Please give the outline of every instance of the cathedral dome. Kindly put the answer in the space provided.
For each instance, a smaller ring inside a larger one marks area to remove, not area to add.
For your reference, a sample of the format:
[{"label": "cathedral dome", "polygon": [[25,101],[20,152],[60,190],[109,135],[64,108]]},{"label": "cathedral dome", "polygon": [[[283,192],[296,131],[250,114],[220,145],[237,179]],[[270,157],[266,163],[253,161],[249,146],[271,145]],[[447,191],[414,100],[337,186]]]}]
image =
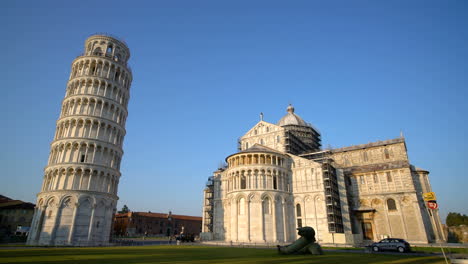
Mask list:
[{"label": "cathedral dome", "polygon": [[287,109],[287,113],[288,112],[284,117],[283,116],[277,124],[279,126],[295,125],[302,126],[308,126],[308,124],[300,117],[294,113],[294,107],[290,104]]}]

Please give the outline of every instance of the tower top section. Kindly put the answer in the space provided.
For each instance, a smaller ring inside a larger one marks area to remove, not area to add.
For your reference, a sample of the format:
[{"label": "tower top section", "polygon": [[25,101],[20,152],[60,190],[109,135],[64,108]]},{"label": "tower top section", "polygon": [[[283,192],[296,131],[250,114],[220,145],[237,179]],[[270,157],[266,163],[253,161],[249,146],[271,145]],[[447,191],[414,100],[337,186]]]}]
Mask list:
[{"label": "tower top section", "polygon": [[115,61],[126,64],[130,56],[130,52],[125,42],[117,37],[106,34],[96,34],[91,36],[86,39],[85,44],[85,55],[104,56],[110,58]]}]

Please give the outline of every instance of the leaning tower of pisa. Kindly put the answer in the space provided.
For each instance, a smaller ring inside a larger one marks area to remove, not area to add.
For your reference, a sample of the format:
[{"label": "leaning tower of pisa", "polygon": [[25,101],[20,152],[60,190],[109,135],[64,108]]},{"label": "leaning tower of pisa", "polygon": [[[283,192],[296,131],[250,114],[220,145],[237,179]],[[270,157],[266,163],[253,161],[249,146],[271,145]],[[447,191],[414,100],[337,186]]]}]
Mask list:
[{"label": "leaning tower of pisa", "polygon": [[42,187],[37,197],[37,204],[28,240],[29,245],[62,245],[83,246],[102,245],[109,242],[113,216],[118,198],[117,189],[120,177],[120,164],[123,153],[122,146],[124,137],[130,86],[132,81],[132,74],[127,62],[130,56],[129,50],[124,41],[107,35],[94,35],[85,40],[85,52],[72,61],[72,67],[54,137],[47,166],[45,167]]}]

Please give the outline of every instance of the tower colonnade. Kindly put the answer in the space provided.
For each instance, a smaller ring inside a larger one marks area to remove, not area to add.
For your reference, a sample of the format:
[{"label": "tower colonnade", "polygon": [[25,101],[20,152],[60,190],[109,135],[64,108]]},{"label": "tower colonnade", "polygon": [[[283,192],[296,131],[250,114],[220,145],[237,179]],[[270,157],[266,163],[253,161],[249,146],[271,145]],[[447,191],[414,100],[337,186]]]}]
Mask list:
[{"label": "tower colonnade", "polygon": [[125,121],[124,117],[128,114],[122,107],[119,107],[119,103],[103,98],[98,98],[87,96],[78,96],[76,97],[68,97],[63,103],[63,107],[62,112],[60,118],[62,118],[73,115],[81,115],[94,117],[98,117],[112,121],[119,124],[122,123],[123,126],[125,126]]},{"label": "tower colonnade", "polygon": [[123,154],[122,145],[126,133],[125,126],[128,113],[127,107],[130,96],[129,91],[132,80],[132,73],[127,64],[130,53],[125,43],[119,39],[105,35],[94,35],[85,40],[85,52],[73,61],[70,77],[62,104],[60,116],[56,125],[56,130],[44,176],[43,182],[31,228],[28,244],[35,245],[61,245],[84,246],[103,245],[109,243],[110,229],[118,198],[117,193],[121,174],[120,165]]},{"label": "tower colonnade", "polygon": [[96,119],[85,116],[74,116],[72,117],[64,118],[58,121],[57,124],[55,139],[57,141],[66,139],[71,140],[79,138],[84,138],[97,141],[101,141],[122,147],[125,130],[115,122],[101,118]]}]

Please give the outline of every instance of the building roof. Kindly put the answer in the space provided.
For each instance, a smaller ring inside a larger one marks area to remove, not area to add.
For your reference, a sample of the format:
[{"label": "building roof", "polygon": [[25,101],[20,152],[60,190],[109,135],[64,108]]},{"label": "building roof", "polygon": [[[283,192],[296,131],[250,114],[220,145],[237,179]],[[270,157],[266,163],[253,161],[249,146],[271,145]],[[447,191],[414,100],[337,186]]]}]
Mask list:
[{"label": "building roof", "polygon": [[303,119],[296,114],[294,112],[294,107],[290,104],[287,108],[287,114],[281,118],[277,124],[279,126],[295,125],[302,126],[309,126]]},{"label": "building roof", "polygon": [[232,156],[239,154],[246,153],[270,153],[284,155],[286,154],[284,153],[268,147],[255,143],[254,145],[249,148],[236,153],[230,155],[226,157],[226,161]]},{"label": "building roof", "polygon": [[357,145],[346,147],[334,149],[330,150],[334,153],[349,151],[362,149],[381,146],[387,145],[400,143],[404,143],[406,139],[402,138],[396,138],[394,139],[380,141],[364,144]]},{"label": "building roof", "polygon": [[271,148],[255,143],[253,146],[247,149],[241,151],[238,153],[243,153],[260,152],[268,152],[278,154],[285,154],[281,152]]},{"label": "building roof", "polygon": [[11,201],[14,200],[10,198],[2,195],[0,195],[0,203],[9,202],[7,201]]},{"label": "building roof", "polygon": [[34,209],[36,205],[28,202],[24,202],[20,200],[11,200],[9,201],[0,203],[0,209]]},{"label": "building roof", "polygon": [[420,172],[429,173],[429,171],[421,168],[419,167],[417,167],[413,165],[411,165],[413,170],[413,171]]}]

